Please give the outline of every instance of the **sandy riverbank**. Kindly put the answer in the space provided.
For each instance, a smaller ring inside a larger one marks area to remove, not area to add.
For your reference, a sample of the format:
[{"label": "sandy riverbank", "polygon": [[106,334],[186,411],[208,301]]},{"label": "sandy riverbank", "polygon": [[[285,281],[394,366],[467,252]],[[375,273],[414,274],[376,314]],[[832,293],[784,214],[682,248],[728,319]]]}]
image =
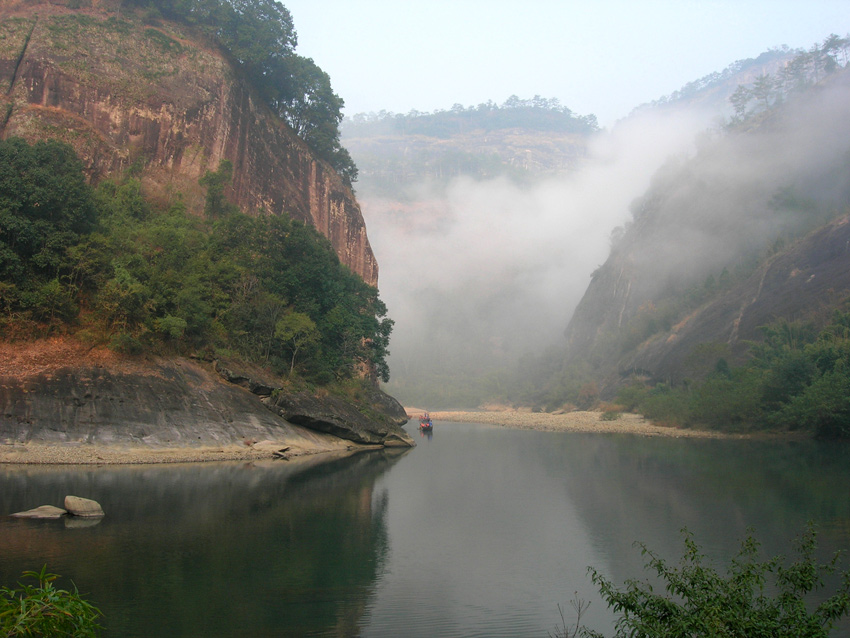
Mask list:
[{"label": "sandy riverbank", "polygon": [[[0,445],[0,464],[69,464],[92,465],[180,463],[217,461],[246,461],[276,458],[274,453],[285,448],[286,444],[268,441],[249,445],[231,445],[216,447],[166,448],[94,445],[77,443],[61,444],[40,444],[34,443],[7,445]],[[290,458],[326,453],[345,453],[345,449],[321,451],[309,450],[299,450],[292,447],[285,454]]]},{"label": "sandy riverbank", "polygon": [[[603,412],[577,411],[558,414],[511,410],[502,411],[430,411],[431,418],[436,422],[443,421],[484,423],[518,429],[530,429],[548,431],[565,431],[595,433],[627,433],[646,436],[663,436],[681,438],[742,438],[743,435],[733,435],[712,431],[674,428],[657,425],[636,414],[622,413],[616,420],[602,420]],[[407,413],[417,419],[421,411],[411,408]]]}]

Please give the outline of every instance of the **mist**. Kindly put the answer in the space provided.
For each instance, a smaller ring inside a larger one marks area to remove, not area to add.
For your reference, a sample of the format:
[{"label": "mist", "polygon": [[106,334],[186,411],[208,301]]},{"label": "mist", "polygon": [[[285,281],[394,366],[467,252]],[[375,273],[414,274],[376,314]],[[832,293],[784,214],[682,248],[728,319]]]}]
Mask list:
[{"label": "mist", "polygon": [[436,378],[470,386],[478,378],[517,361],[520,357],[563,347],[563,333],[590,280],[591,273],[604,262],[609,254],[612,230],[629,220],[631,203],[645,192],[655,171],[672,156],[687,156],[693,152],[697,133],[706,129],[709,120],[704,113],[666,113],[662,118],[646,112],[592,138],[580,170],[522,185],[504,178],[482,181],[459,177],[444,187],[424,182],[410,186],[410,200],[418,203],[400,212],[381,199],[360,195],[371,243],[380,265],[379,290],[395,323],[389,358],[392,376],[388,390],[405,403],[416,402],[423,387]]}]

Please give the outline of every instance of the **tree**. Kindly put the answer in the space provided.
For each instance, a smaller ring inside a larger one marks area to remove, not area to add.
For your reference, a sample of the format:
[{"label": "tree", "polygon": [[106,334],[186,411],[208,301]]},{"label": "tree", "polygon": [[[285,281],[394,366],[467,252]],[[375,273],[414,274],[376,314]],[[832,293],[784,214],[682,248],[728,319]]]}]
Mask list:
[{"label": "tree", "polygon": [[33,283],[43,277],[53,278],[61,274],[68,265],[67,250],[93,228],[97,215],[93,192],[86,182],[81,163],[69,145],[53,140],[38,142],[32,145],[19,137],[0,141],[0,278],[20,284]]},{"label": "tree", "polygon": [[743,119],[746,114],[747,106],[752,97],[752,93],[750,89],[743,85],[739,85],[730,97],[729,99],[733,106],[735,112],[735,116],[739,119]]},{"label": "tree", "polygon": [[[705,563],[705,557],[689,533],[683,529],[685,552],[678,566],[672,566],[644,545],[640,545],[642,554],[648,558],[645,568],[665,581],[664,593],[656,593],[651,583],[629,580],[621,590],[594,569],[588,571],[610,608],[619,615],[615,625],[615,636],[619,638],[694,637],[715,638],[736,636],[782,638],[826,638],[833,625],[850,611],[850,573],[843,571],[841,583],[835,592],[820,604],[812,605],[808,595],[824,587],[824,578],[838,569],[838,553],[826,564],[818,563],[815,556],[816,534],[811,524],[795,545],[799,559],[786,566],[781,556],[759,561],[759,545],[750,532],[742,542],[740,551],[733,559],[725,577]],[[601,633],[585,630],[583,636],[601,638]]]},{"label": "tree", "polygon": [[759,101],[765,111],[769,110],[771,105],[771,101],[775,96],[776,83],[773,77],[768,74],[763,74],[757,78],[751,90],[753,98]]},{"label": "tree", "polygon": [[850,371],[844,361],[839,363],[835,368],[819,377],[789,402],[777,416],[777,420],[791,429],[802,429],[812,431],[819,438],[833,439],[850,437]]},{"label": "tree", "polygon": [[236,207],[229,205],[224,196],[225,189],[230,183],[233,176],[233,163],[226,159],[221,159],[217,171],[206,171],[204,175],[199,179],[199,184],[207,188],[204,211],[207,216],[212,219],[221,217],[228,213],[233,211]]},{"label": "tree", "polygon": [[275,338],[284,343],[291,351],[291,356],[289,374],[293,373],[297,354],[301,348],[318,340],[319,334],[316,325],[310,317],[303,313],[289,311],[275,325]]}]

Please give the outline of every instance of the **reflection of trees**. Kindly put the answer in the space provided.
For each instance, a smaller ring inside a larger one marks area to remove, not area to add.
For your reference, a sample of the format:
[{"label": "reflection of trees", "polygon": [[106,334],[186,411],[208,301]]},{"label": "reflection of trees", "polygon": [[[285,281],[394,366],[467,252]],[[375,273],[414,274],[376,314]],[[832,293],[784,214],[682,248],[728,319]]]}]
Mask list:
[{"label": "reflection of trees", "polygon": [[850,504],[839,491],[848,479],[847,450],[811,442],[799,443],[647,438],[627,436],[578,435],[560,439],[546,451],[547,462],[569,466],[566,488],[606,565],[597,565],[617,582],[643,574],[643,559],[632,543],[642,541],[665,558],[680,557],[683,548],[680,530],[687,527],[712,560],[725,560],[736,554],[748,527],[752,527],[768,555],[789,554],[791,537],[803,532],[808,520],[813,520],[820,528],[819,544],[825,554],[850,547]]},{"label": "reflection of trees", "polygon": [[100,527],[86,530],[66,530],[61,526],[3,523],[0,532],[5,550],[0,560],[0,572],[6,579],[47,560],[51,570],[69,577],[105,612],[108,636],[184,635],[301,635],[315,631],[352,635],[355,630],[387,551],[385,520],[387,494],[373,495],[374,481],[401,455],[393,451],[375,451],[329,461],[321,458],[290,462],[119,468],[8,472],[1,477],[0,502],[5,513],[22,509],[16,487],[27,486],[22,495],[30,502],[53,502],[67,493],[84,494],[101,502],[107,515]]}]

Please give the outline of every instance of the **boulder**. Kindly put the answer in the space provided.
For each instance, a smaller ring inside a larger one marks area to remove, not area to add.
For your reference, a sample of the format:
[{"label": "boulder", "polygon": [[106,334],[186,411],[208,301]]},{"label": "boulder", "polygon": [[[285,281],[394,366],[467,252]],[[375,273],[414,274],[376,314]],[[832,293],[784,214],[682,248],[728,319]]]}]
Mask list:
[{"label": "boulder", "polygon": [[75,496],[69,495],[65,497],[65,507],[70,515],[88,518],[99,517],[105,516],[99,503],[93,500],[83,498]]},{"label": "boulder", "polygon": [[291,423],[317,431],[325,433],[360,444],[399,447],[403,446],[412,447],[416,444],[393,418],[376,410],[364,410],[341,396],[331,395],[318,397],[306,392],[281,393],[266,404],[268,407]]},{"label": "boulder", "polygon": [[22,512],[11,514],[12,517],[39,519],[59,519],[67,514],[66,510],[52,505],[44,505],[39,507]]}]

